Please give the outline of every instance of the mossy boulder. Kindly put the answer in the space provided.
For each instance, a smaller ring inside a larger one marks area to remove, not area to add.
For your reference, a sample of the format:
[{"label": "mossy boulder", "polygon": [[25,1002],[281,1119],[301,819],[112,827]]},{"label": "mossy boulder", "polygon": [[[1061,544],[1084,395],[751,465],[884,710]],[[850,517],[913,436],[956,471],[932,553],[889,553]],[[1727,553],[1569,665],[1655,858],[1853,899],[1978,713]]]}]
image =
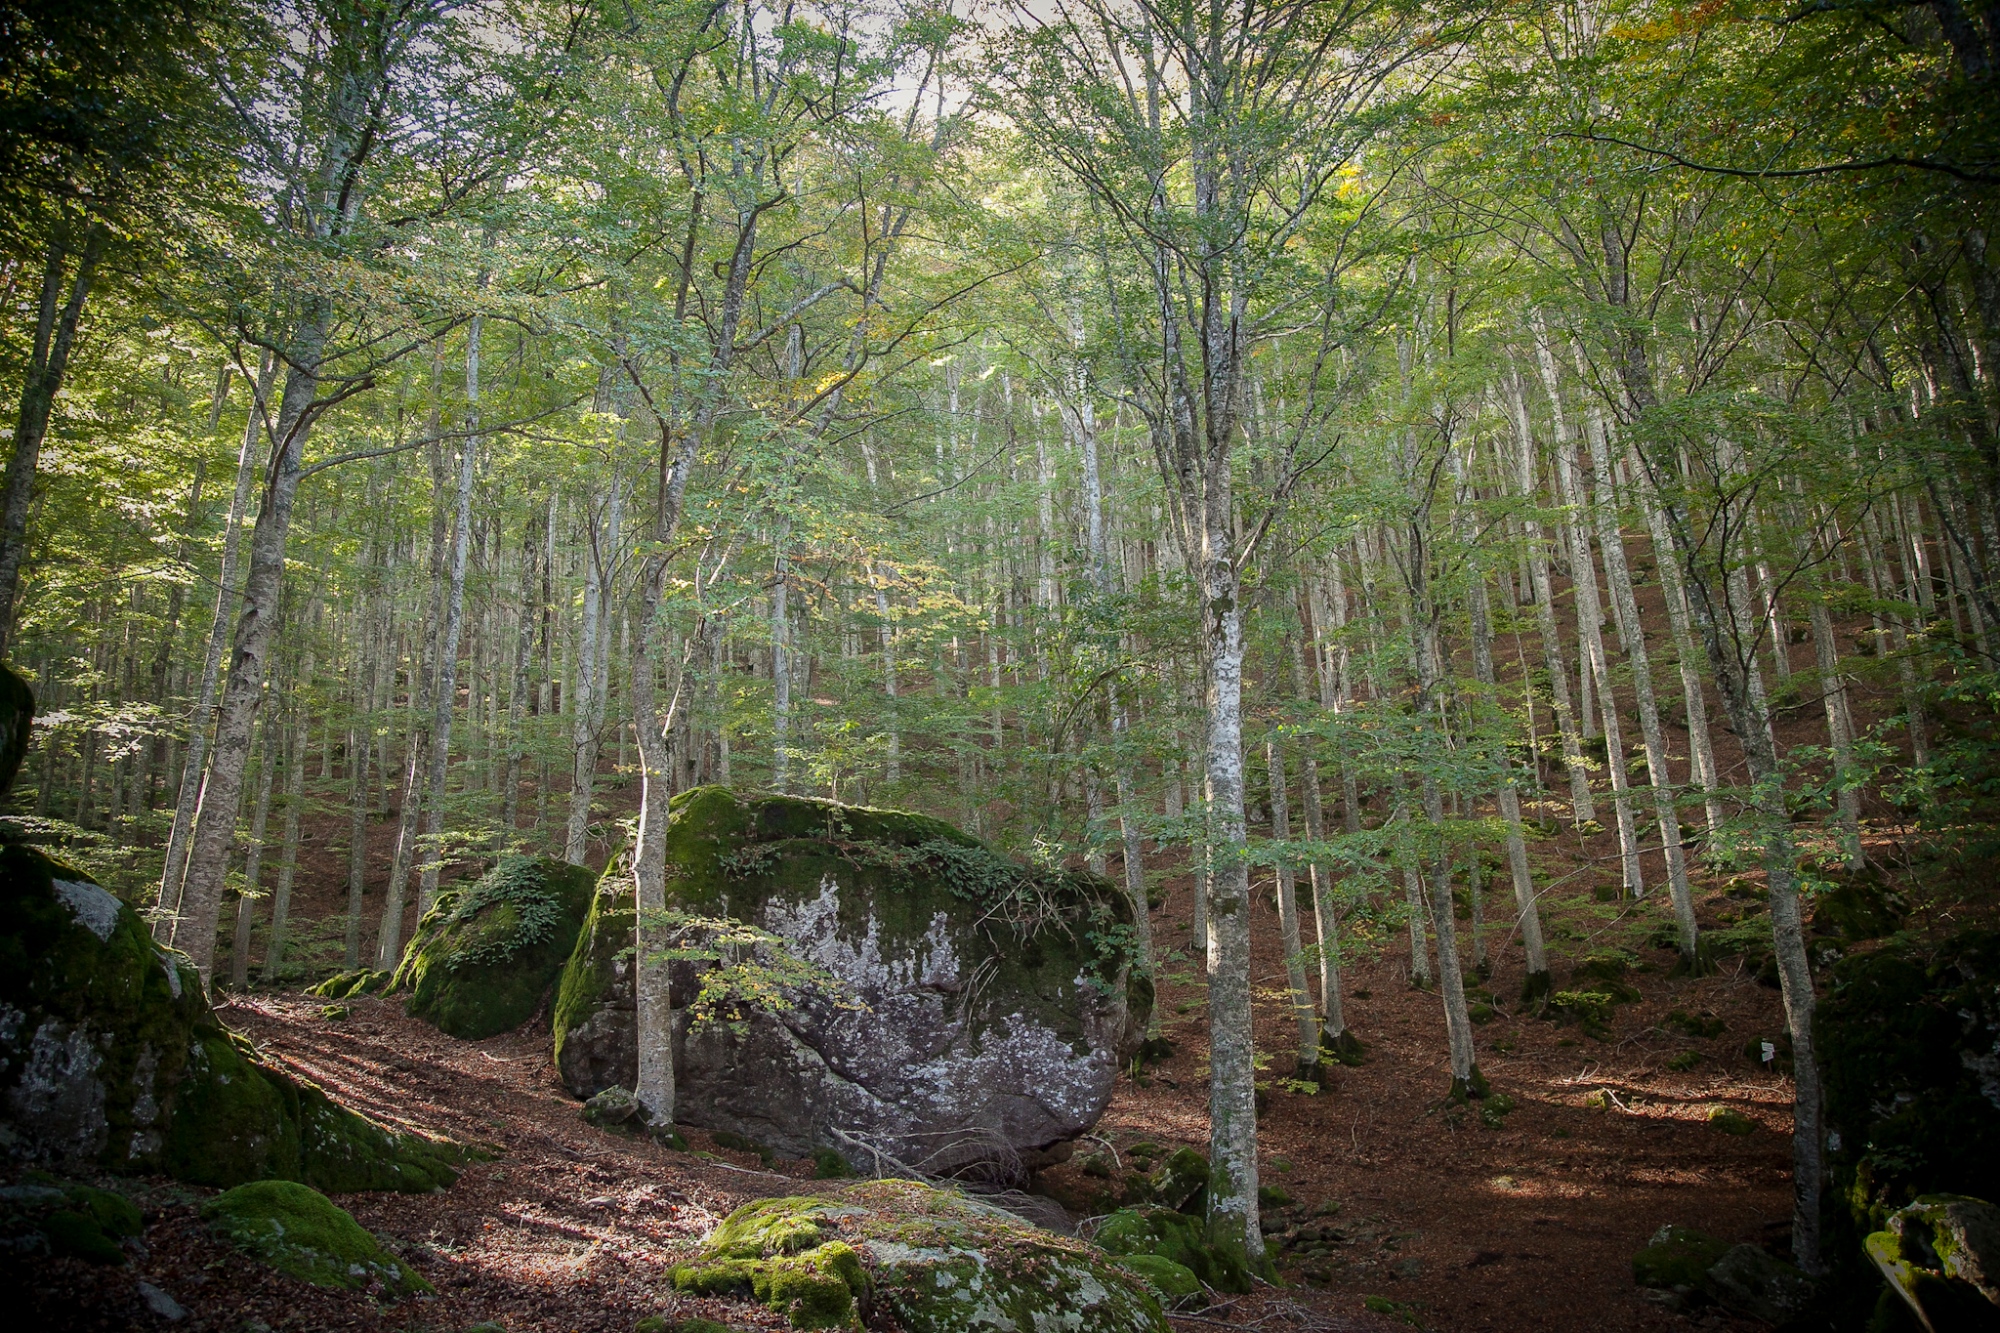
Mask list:
[{"label": "mossy boulder", "polygon": [[[935,818],[792,797],[743,795],[706,786],[675,797],[666,834],[667,908],[693,917],[734,919],[767,931],[832,985],[788,991],[778,1007],[736,1013],[731,1021],[691,1022],[684,1008],[700,991],[701,963],[673,964],[678,1122],[743,1134],[783,1156],[802,1157],[825,1148],[865,1161],[856,1139],[931,1175],[973,1170],[1012,1176],[1039,1165],[1097,1122],[1119,1070],[1137,1046],[1151,1002],[1151,983],[1136,973],[1131,908],[1122,892],[1099,876],[1024,867]],[[629,881],[604,882],[563,976],[554,1016],[558,1066],[568,1089],[579,1098],[635,1082],[633,923]]]},{"label": "mossy boulder", "polygon": [[1985,1201],[1958,1196],[1930,1195],[1890,1214],[1884,1229],[1865,1238],[1864,1252],[1898,1296],[1928,1329],[2000,1329],[2000,1210]]},{"label": "mossy boulder", "polygon": [[1647,1245],[1633,1257],[1634,1281],[1641,1287],[1665,1290],[1700,1290],[1709,1269],[1731,1249],[1730,1243],[1690,1228],[1668,1225],[1656,1232]]},{"label": "mossy boulder", "polygon": [[1122,1257],[1157,1256],[1187,1269],[1202,1285],[1223,1292],[1246,1293],[1251,1290],[1249,1262],[1241,1248],[1210,1242],[1202,1218],[1162,1207],[1148,1207],[1115,1211],[1099,1227],[1093,1238],[1103,1250]]},{"label": "mossy boulder", "polygon": [[433,1291],[432,1286],[399,1259],[383,1250],[379,1242],[347,1213],[317,1191],[290,1181],[259,1181],[235,1187],[205,1202],[199,1211],[213,1233],[274,1268],[319,1287],[358,1290],[376,1286],[391,1298]]},{"label": "mossy boulder", "polygon": [[163,1172],[194,1183],[226,1187],[265,1177],[301,1180],[329,1189],[429,1190],[450,1183],[454,1175],[447,1147],[390,1133],[330,1100],[319,1088],[259,1060],[249,1042],[223,1028],[203,997],[198,976],[182,956],[158,948],[134,911],[87,876],[21,844],[0,844],[0,1148],[25,1161],[120,1172]]},{"label": "mossy boulder", "polygon": [[1165,1319],[1145,1280],[1086,1243],[1033,1228],[1012,1215],[975,1199],[906,1180],[877,1180],[844,1185],[823,1195],[761,1200],[733,1212],[705,1243],[700,1262],[674,1270],[674,1283],[681,1291],[752,1296],[788,1316],[795,1328],[852,1326],[862,1314],[885,1314],[907,1333],[965,1333],[996,1328],[1061,1329],[1069,1333],[1165,1333]]},{"label": "mossy boulder", "polygon": [[1976,931],[1959,934],[1929,952],[1900,947],[1849,957],[1836,966],[1815,1017],[1815,1036],[1822,1063],[1828,1136],[1832,1252],[1858,1259],[1862,1237],[1887,1228],[1889,1215],[1923,1195],[1948,1193],[1987,1199],[2000,1198],[2000,984],[2000,933]]},{"label": "mossy boulder", "polygon": [[593,876],[582,867],[547,858],[507,856],[471,886],[444,889],[418,925],[388,988],[407,992],[406,1011],[461,1039],[476,1040],[514,1029],[533,1017],[572,953],[592,902]]},{"label": "mossy boulder", "polygon": [[1207,1290],[1194,1272],[1183,1265],[1159,1255],[1151,1254],[1119,1256],[1115,1262],[1147,1283],[1165,1306],[1176,1308],[1198,1308],[1207,1302]]},{"label": "mossy boulder", "polygon": [[0,1250],[33,1251],[38,1243],[54,1253],[108,1265],[122,1265],[127,1259],[121,1240],[141,1235],[143,1219],[139,1208],[122,1194],[30,1170],[20,1184],[0,1188]]}]

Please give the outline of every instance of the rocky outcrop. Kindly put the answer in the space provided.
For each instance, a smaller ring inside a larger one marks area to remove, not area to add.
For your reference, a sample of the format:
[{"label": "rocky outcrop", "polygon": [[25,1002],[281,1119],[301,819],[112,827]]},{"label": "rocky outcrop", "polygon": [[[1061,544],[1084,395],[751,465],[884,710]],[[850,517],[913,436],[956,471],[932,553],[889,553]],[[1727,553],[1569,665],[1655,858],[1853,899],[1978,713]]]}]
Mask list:
[{"label": "rocky outcrop", "polygon": [[[934,1176],[969,1170],[1007,1177],[1043,1162],[1097,1122],[1151,1005],[1151,983],[1132,968],[1132,912],[1123,894],[1100,877],[1022,867],[937,819],[790,797],[740,797],[723,788],[701,788],[676,797],[667,834],[669,909],[695,918],[740,920],[780,937],[787,952],[832,985],[789,990],[777,1009],[743,1010],[711,1023],[687,1017],[702,987],[701,964],[675,963],[677,1119],[685,1124],[738,1131],[788,1157],[831,1148],[864,1166],[908,1167]],[[630,886],[611,879],[601,887],[562,982],[555,1013],[558,1064],[566,1086],[579,1097],[635,1082]]]},{"label": "rocky outcrop", "polygon": [[263,1178],[297,1179],[334,1192],[370,1189],[427,1191],[454,1180],[451,1147],[390,1133],[329,1099],[322,1090],[258,1059],[248,1041],[222,1027],[202,995],[198,976],[182,956],[158,949],[134,911],[87,876],[19,844],[0,844],[0,1148],[23,1161],[121,1172],[162,1172],[193,1183],[225,1187]]},{"label": "rocky outcrop", "polygon": [[1890,1214],[1883,1230],[1867,1236],[1864,1251],[1898,1297],[1928,1330],[2000,1328],[2000,1210],[1984,1201],[1956,1195],[1926,1196]]},{"label": "rocky outcrop", "polygon": [[410,942],[387,989],[407,991],[406,1010],[458,1038],[476,1040],[514,1029],[533,1017],[573,951],[592,899],[592,875],[581,867],[546,858],[508,856],[473,884],[441,891]]},{"label": "rocky outcrop", "polygon": [[2000,934],[1970,930],[1924,952],[1901,946],[1848,958],[1834,968],[1831,987],[1816,1009],[1815,1036],[1823,1064],[1828,1141],[1829,1197],[1843,1202],[1832,1239],[1838,1251],[1853,1254],[1864,1236],[1886,1229],[1890,1213],[1923,1195],[1946,1192],[1988,1199],[2000,1198]]},{"label": "rocky outcrop", "polygon": [[[257,1180],[290,1180],[334,1192],[366,1190],[426,1191],[452,1184],[461,1155],[455,1146],[388,1131],[330,1099],[319,1087],[261,1059],[250,1042],[221,1025],[204,996],[198,975],[183,956],[159,948],[134,910],[87,875],[21,843],[0,838],[0,1152],[18,1162],[87,1171],[158,1172],[195,1184],[226,1188]],[[33,711],[32,694],[16,675],[0,667],[0,792],[6,789],[20,763]]]},{"label": "rocky outcrop", "polygon": [[839,1187],[823,1195],[760,1200],[733,1212],[706,1241],[700,1261],[674,1270],[673,1281],[684,1292],[752,1298],[787,1316],[794,1328],[852,1327],[858,1315],[887,1316],[908,1333],[969,1333],[987,1329],[1064,1330],[1070,1333],[1164,1333],[1168,1325],[1144,1280],[1089,1244],[1036,1229],[990,1204],[906,1180],[877,1180]]}]

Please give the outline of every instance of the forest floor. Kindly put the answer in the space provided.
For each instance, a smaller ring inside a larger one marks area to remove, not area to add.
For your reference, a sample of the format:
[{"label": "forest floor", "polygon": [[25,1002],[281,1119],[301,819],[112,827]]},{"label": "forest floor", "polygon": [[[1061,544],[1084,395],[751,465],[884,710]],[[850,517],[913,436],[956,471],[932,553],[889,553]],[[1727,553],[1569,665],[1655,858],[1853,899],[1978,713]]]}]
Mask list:
[{"label": "forest floor", "polygon": [[[1449,1082],[1439,998],[1408,986],[1406,958],[1392,952],[1343,975],[1350,1022],[1367,1048],[1363,1064],[1333,1070],[1315,1094],[1285,1088],[1295,1046],[1270,895],[1259,892],[1255,924],[1259,1051],[1269,1059],[1270,1102],[1260,1124],[1264,1179],[1295,1201],[1278,1220],[1331,1229],[1327,1255],[1278,1259],[1288,1283],[1175,1322],[1187,1333],[1220,1325],[1265,1330],[1657,1330],[1731,1327],[1720,1314],[1677,1315],[1646,1299],[1631,1279],[1630,1257],[1664,1223],[1782,1248],[1789,1209],[1789,1084],[1743,1052],[1779,1029],[1778,995],[1731,964],[1708,978],[1670,979],[1671,952],[1643,949],[1631,979],[1642,998],[1616,1008],[1598,1035],[1516,1013],[1520,952],[1502,928],[1489,932],[1496,1016],[1476,1029],[1481,1068],[1516,1108],[1493,1123],[1440,1100]],[[321,1292],[244,1260],[207,1235],[193,1211],[204,1192],[157,1181],[141,1186],[149,1213],[143,1260],[120,1273],[43,1260],[28,1297],[34,1328],[110,1329],[161,1326],[143,1310],[138,1280],[159,1286],[192,1313],[179,1327],[229,1333],[350,1328],[447,1333],[489,1320],[508,1330],[627,1332],[644,1314],[705,1315],[742,1327],[780,1327],[781,1319],[747,1305],[674,1296],[666,1273],[717,1220],[746,1199],[799,1189],[812,1164],[782,1161],[764,1172],[754,1155],[721,1151],[695,1130],[688,1155],[585,1126],[554,1074],[546,1019],[486,1042],[459,1042],[404,1014],[398,1001],[354,1000],[344,1021],[322,1017],[320,1001],[268,991],[234,998],[220,1012],[266,1053],[380,1122],[499,1149],[438,1195],[347,1195],[339,1201],[398,1250],[438,1288],[438,1296],[382,1308],[365,1295]],[[1116,1150],[1141,1142],[1206,1148],[1206,1089],[1200,969],[1188,959],[1184,880],[1155,921],[1163,957],[1160,997],[1176,1054],[1138,1080],[1122,1076],[1098,1134]],[[1573,859],[1580,872],[1544,902],[1561,986],[1568,962],[1606,944],[1634,948],[1664,904],[1601,902],[1589,889],[1602,848],[1570,839],[1571,851],[1543,843],[1541,856]],[[1117,1184],[1082,1172],[1084,1154],[1041,1175],[1041,1188],[1082,1215],[1115,1206]],[[1706,1118],[1716,1106],[1737,1110],[1755,1131],[1730,1135]],[[1667,1022],[1675,1011],[1705,1020],[1714,1037],[1691,1037]],[[1710,923],[1733,904],[1716,889],[1703,902]]]}]

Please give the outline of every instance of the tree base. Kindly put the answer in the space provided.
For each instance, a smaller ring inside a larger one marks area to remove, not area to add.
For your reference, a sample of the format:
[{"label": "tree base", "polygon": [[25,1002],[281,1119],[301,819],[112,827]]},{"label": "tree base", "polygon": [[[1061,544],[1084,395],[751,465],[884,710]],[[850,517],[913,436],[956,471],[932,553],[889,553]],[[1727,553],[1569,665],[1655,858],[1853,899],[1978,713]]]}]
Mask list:
[{"label": "tree base", "polygon": [[1324,1057],[1336,1064],[1355,1067],[1365,1063],[1365,1048],[1350,1029],[1343,1029],[1339,1034],[1329,1034],[1322,1030],[1320,1041],[1320,1049]]},{"label": "tree base", "polygon": [[1163,1037],[1149,1037],[1142,1042],[1135,1058],[1141,1066],[1159,1064],[1172,1057],[1176,1052],[1175,1044]]},{"label": "tree base", "polygon": [[1463,1106],[1472,1100],[1483,1100],[1491,1093],[1491,1085],[1475,1063],[1467,1077],[1463,1078],[1454,1077],[1445,1099],[1446,1103]]},{"label": "tree base", "polygon": [[1545,970],[1528,973],[1524,980],[1521,995],[1522,1002],[1532,1013],[1539,1014],[1553,992],[1552,974]]}]

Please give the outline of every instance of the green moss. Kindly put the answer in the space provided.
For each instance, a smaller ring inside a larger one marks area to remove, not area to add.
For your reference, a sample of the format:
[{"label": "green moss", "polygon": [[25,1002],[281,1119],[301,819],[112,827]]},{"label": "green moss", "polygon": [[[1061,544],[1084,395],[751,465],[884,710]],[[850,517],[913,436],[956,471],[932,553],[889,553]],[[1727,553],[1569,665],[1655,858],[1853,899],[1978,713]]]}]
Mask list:
[{"label": "green moss", "polygon": [[202,1204],[201,1215],[216,1235],[279,1270],[319,1287],[361,1289],[378,1282],[391,1297],[431,1291],[430,1285],[400,1261],[382,1250],[376,1239],[326,1197],[305,1186],[285,1181],[260,1181],[236,1187]]},{"label": "green moss", "polygon": [[1708,1270],[1731,1248],[1729,1243],[1688,1228],[1669,1226],[1661,1229],[1633,1259],[1634,1282],[1643,1287],[1665,1289],[1679,1287],[1699,1289]]},{"label": "green moss", "polygon": [[1152,1197],[1161,1205],[1189,1213],[1204,1213],[1210,1170],[1208,1160],[1193,1149],[1184,1147],[1174,1151],[1151,1176],[1149,1186]]},{"label": "green moss", "polygon": [[513,1029],[532,1017],[573,951],[592,902],[589,871],[554,860],[516,856],[503,858],[470,888],[442,892],[412,937],[391,986],[409,991],[406,1010],[454,1036],[475,1040]]},{"label": "green moss", "polygon": [[119,1265],[125,1263],[125,1255],[117,1241],[110,1237],[95,1219],[81,1212],[64,1209],[49,1214],[41,1223],[41,1229],[54,1253],[105,1265]]},{"label": "green moss", "polygon": [[1216,1244],[1207,1234],[1202,1218],[1160,1207],[1147,1207],[1115,1211],[1099,1226],[1093,1240],[1110,1254],[1123,1256],[1154,1255],[1171,1260],[1192,1272],[1205,1286],[1222,1291],[1241,1293],[1251,1290],[1249,1265],[1240,1248]]},{"label": "green moss", "polygon": [[1732,1108],[1717,1106],[1711,1108],[1706,1117],[1708,1123],[1722,1132],[1734,1136],[1747,1136],[1756,1132],[1757,1126],[1755,1121]]},{"label": "green moss", "polygon": [[674,1271],[677,1289],[714,1294],[751,1294],[801,1327],[851,1326],[854,1299],[868,1292],[876,1308],[909,1333],[960,1333],[972,1327],[1062,1327],[1084,1333],[1165,1333],[1157,1303],[1135,1276],[1117,1268],[1093,1247],[1031,1228],[999,1210],[958,1195],[906,1181],[869,1181],[841,1187],[823,1197],[761,1200],[733,1213],[704,1246],[704,1262]]},{"label": "green moss", "polygon": [[851,1166],[839,1152],[833,1149],[821,1147],[813,1150],[814,1179],[842,1179],[852,1177],[854,1173]]},{"label": "green moss", "polygon": [[1136,1274],[1158,1294],[1164,1303],[1177,1307],[1196,1307],[1206,1302],[1206,1292],[1204,1286],[1192,1270],[1170,1259],[1154,1254],[1126,1255],[1116,1260],[1117,1265]]}]

